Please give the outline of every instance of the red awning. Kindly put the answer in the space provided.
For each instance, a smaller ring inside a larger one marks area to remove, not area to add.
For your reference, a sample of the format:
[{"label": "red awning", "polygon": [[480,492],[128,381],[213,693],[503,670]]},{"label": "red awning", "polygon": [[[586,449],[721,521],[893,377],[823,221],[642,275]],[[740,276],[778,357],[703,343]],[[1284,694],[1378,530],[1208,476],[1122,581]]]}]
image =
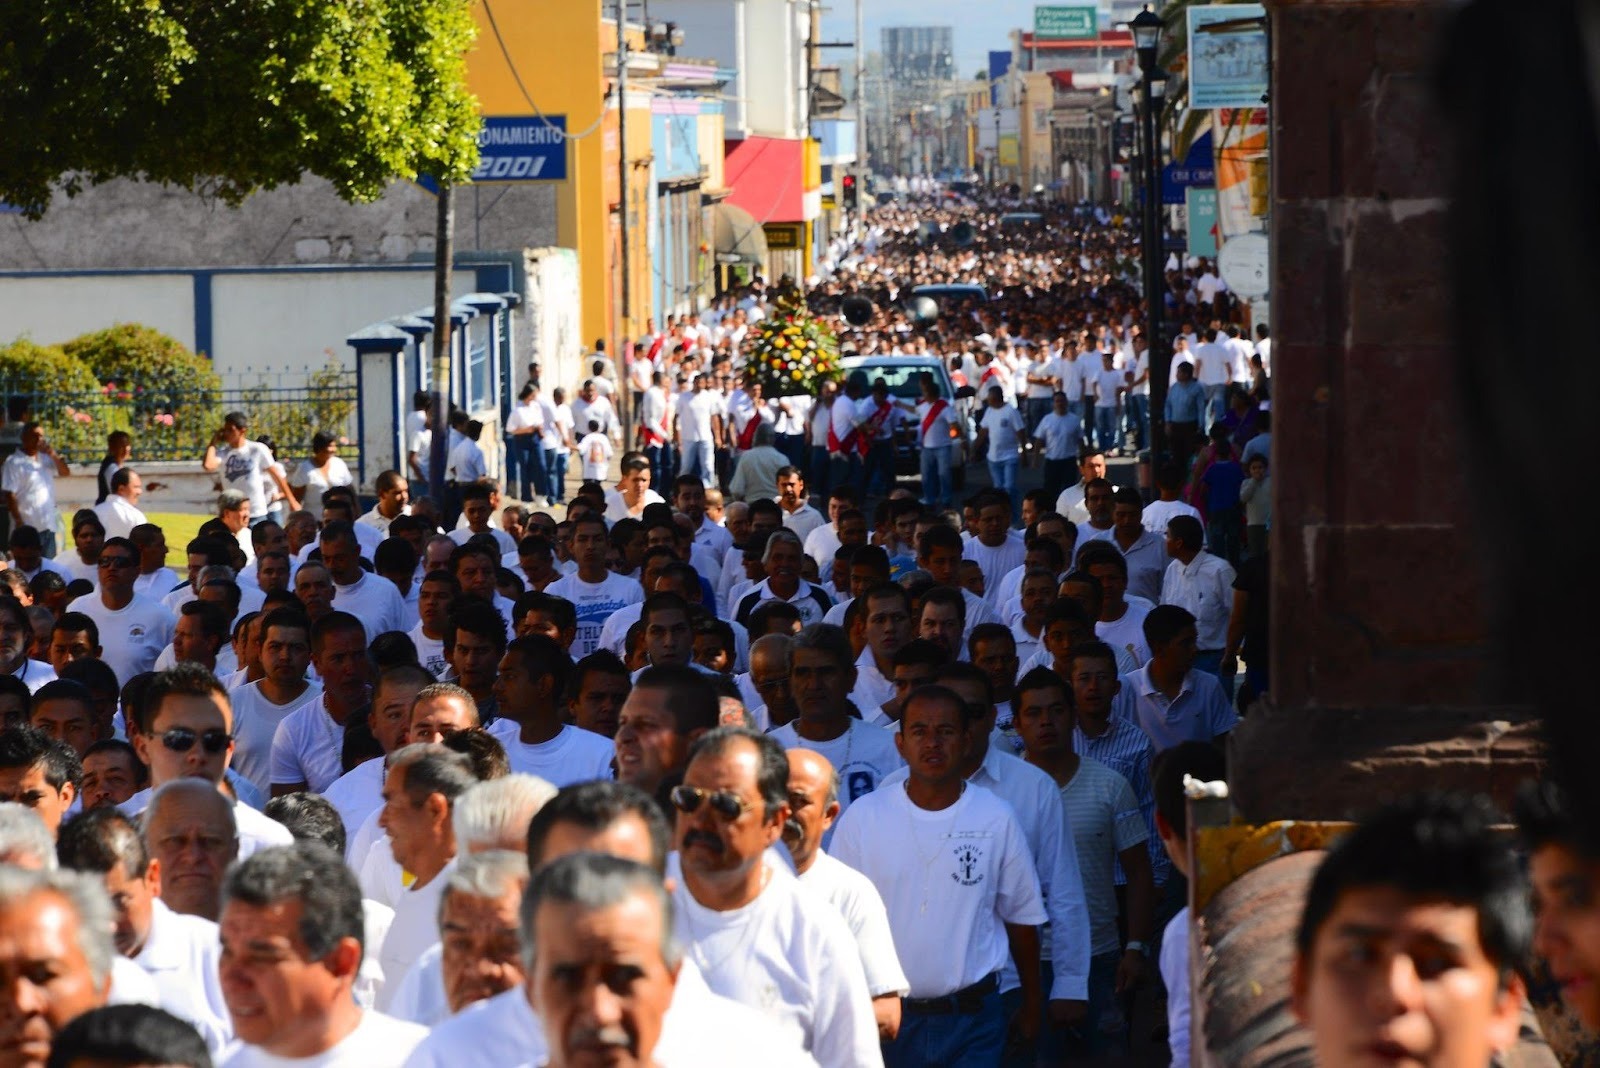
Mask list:
[{"label": "red awning", "polygon": [[804,150],[802,141],[753,136],[743,140],[726,142],[724,168],[725,182],[733,190],[727,201],[743,209],[760,222],[804,222]]},{"label": "red awning", "polygon": [[1049,72],[1050,78],[1056,88],[1061,89],[1069,89],[1073,88],[1073,72],[1069,70],[1055,70]]}]

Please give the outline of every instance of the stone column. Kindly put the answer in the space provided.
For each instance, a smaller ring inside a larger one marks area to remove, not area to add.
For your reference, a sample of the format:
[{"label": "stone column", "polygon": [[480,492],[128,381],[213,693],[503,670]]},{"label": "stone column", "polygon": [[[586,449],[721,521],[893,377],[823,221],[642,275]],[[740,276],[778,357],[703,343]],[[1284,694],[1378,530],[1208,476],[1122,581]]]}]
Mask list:
[{"label": "stone column", "polygon": [[1415,0],[1269,0],[1272,58],[1270,111],[1273,370],[1272,692],[1234,733],[1231,776],[1239,809],[1249,820],[1346,818],[1389,795],[1424,786],[1490,788],[1505,801],[1508,783],[1532,770],[1534,750],[1529,712],[1484,689],[1490,637],[1486,575],[1479,563],[1474,501],[1470,498],[1463,432],[1454,396],[1447,195],[1451,180],[1434,75],[1445,26],[1456,5]]}]

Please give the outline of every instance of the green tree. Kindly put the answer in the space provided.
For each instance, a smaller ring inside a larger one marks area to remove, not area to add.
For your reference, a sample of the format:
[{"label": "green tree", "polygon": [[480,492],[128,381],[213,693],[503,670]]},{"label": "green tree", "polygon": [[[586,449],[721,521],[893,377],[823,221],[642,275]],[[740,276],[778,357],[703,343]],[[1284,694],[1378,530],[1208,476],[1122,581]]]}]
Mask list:
[{"label": "green tree", "polygon": [[7,130],[7,151],[0,154],[0,197],[35,219],[44,214],[56,187],[69,193],[118,177],[140,178],[202,192],[236,205],[252,192],[298,181],[308,172],[323,177],[350,201],[376,198],[391,180],[427,173],[449,182],[465,181],[477,161],[478,108],[465,83],[465,52],[475,34],[469,0],[35,0],[0,5],[0,128]]}]

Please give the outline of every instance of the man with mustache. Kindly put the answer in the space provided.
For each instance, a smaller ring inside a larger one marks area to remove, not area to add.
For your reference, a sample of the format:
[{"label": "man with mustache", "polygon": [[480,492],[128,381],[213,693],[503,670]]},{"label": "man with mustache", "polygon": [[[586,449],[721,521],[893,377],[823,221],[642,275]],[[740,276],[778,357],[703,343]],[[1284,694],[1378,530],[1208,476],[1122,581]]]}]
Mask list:
[{"label": "man with mustache", "polygon": [[678,857],[669,862],[668,875],[677,885],[673,893],[677,935],[687,944],[688,954],[713,991],[765,1012],[777,1036],[798,1042],[820,1063],[831,1066],[881,1065],[882,1056],[865,975],[854,940],[838,914],[825,901],[801,890],[788,864],[768,850],[777,843],[789,816],[787,756],[774,738],[742,728],[720,728],[705,735],[694,745],[682,784],[670,792],[677,814]]}]

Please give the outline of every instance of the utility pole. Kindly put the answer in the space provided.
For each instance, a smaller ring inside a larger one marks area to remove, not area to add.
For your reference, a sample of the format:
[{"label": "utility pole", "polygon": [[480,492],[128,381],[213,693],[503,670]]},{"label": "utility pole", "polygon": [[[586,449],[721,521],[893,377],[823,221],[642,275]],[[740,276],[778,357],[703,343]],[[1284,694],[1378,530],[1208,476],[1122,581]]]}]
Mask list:
[{"label": "utility pole", "polygon": [[619,247],[620,283],[619,318],[613,363],[618,373],[617,390],[619,419],[624,427],[630,426],[632,417],[629,392],[626,386],[627,363],[630,358],[631,304],[629,182],[627,127],[627,98],[628,44],[626,30],[626,0],[616,0],[618,137],[619,181]]},{"label": "utility pole", "polygon": [[854,92],[856,108],[856,189],[858,201],[855,221],[858,226],[861,218],[860,199],[865,189],[865,179],[868,167],[867,150],[867,119],[865,99],[866,45],[864,22],[863,0],[855,0],[855,77]]},{"label": "utility pole", "polygon": [[446,511],[450,510],[446,493],[446,468],[449,438],[448,407],[452,379],[451,354],[451,301],[450,292],[454,219],[453,188],[448,182],[441,182],[437,198],[434,311],[432,350],[431,436],[429,452],[429,496]]}]

